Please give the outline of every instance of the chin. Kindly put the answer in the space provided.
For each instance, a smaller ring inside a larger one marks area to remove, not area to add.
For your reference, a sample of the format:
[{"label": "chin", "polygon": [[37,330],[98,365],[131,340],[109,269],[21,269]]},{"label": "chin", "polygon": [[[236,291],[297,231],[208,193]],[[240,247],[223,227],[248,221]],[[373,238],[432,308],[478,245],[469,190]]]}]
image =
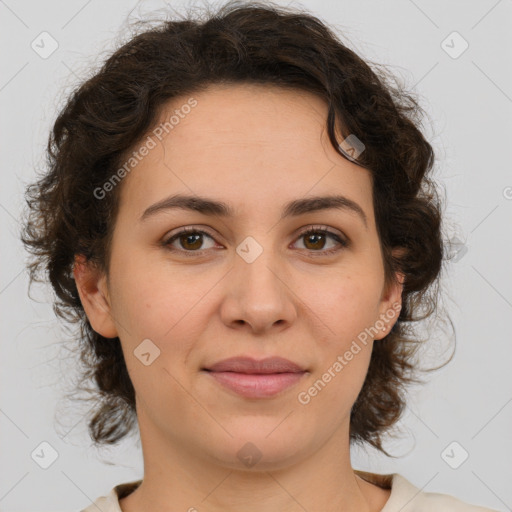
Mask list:
[{"label": "chin", "polygon": [[[226,433],[222,433],[214,439],[209,438],[209,447],[203,447],[203,453],[209,452],[218,464],[234,470],[266,471],[283,469],[292,465],[302,457],[312,443],[308,443],[305,429],[298,425],[284,425],[283,419],[286,415],[278,418],[271,416],[256,418],[254,416],[245,418],[237,418],[236,424],[231,423],[224,425],[233,437],[231,437]],[[313,445],[309,449],[314,450]]]}]

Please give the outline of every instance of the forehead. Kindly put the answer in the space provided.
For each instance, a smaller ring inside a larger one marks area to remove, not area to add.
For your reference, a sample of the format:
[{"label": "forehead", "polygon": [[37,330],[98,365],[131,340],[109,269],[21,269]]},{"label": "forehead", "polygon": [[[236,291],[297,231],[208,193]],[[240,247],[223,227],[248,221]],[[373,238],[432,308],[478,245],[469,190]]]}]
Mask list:
[{"label": "forehead", "polygon": [[330,144],[326,130],[327,105],[321,98],[309,92],[264,85],[242,84],[230,85],[211,85],[207,90],[173,99],[162,108],[157,122],[147,136],[153,140],[152,149],[137,164],[123,181],[121,204],[136,210],[140,215],[147,206],[172,193],[186,193],[227,199],[236,207],[256,207],[264,202],[278,205],[308,194],[317,195],[335,191],[353,196],[367,212],[371,212],[371,179],[368,171],[339,155]]},{"label": "forehead", "polygon": [[[162,107],[156,128],[165,126],[165,122],[170,120],[172,114],[187,110],[189,112],[173,119],[175,124],[169,132],[162,135],[169,147],[200,145],[206,147],[213,145],[244,146],[249,151],[249,146],[258,147],[265,146],[266,151],[272,148],[277,150],[282,142],[287,142],[286,146],[280,147],[288,158],[295,141],[295,154],[302,154],[308,151],[313,157],[312,146],[319,141],[320,132],[325,124],[327,112],[327,106],[323,100],[310,92],[270,85],[243,84],[216,84],[199,93],[175,98]],[[190,109],[185,108],[192,96],[197,105]],[[306,141],[311,142],[304,148]]]}]

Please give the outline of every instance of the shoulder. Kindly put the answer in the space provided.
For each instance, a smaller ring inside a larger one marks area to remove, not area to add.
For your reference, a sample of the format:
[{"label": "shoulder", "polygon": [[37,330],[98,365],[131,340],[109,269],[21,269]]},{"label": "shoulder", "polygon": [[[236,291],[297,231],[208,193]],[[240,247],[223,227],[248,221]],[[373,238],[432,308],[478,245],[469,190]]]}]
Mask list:
[{"label": "shoulder", "polygon": [[400,474],[395,473],[391,475],[391,493],[388,501],[381,512],[484,512],[498,512],[488,508],[465,502],[451,495],[447,494],[432,492],[424,492]]},{"label": "shoulder", "polygon": [[111,490],[107,495],[99,497],[90,505],[86,508],[81,510],[80,512],[98,512],[99,509],[102,512],[122,512],[120,507],[119,500],[134,491],[140,484],[143,480],[138,480],[136,481],[128,482],[117,485],[113,488]]}]

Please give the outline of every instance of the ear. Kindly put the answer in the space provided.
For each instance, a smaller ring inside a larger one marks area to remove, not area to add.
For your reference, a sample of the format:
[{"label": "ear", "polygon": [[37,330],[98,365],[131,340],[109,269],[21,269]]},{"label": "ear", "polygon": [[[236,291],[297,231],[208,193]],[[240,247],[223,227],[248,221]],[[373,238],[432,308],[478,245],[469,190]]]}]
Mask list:
[{"label": "ear", "polygon": [[[374,339],[379,340],[385,337],[389,332],[398,319],[402,305],[402,295],[405,276],[403,273],[398,272],[394,275],[396,276],[396,282],[392,282],[383,292],[379,309],[379,318],[384,325],[384,329],[378,332]],[[398,249],[393,251],[393,255],[397,256],[402,252]]]},{"label": "ear", "polygon": [[75,255],[75,262],[73,270],[73,274],[81,302],[90,323],[94,331],[106,338],[114,338],[118,336],[117,329],[112,315],[106,277],[105,273],[101,271],[91,262],[86,260],[85,256],[81,255]]}]

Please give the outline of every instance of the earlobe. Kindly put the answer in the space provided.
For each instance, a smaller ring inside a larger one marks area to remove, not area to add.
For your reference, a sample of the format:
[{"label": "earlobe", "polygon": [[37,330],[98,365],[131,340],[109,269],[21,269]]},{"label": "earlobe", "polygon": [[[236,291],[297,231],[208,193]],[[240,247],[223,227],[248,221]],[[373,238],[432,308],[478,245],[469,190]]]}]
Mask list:
[{"label": "earlobe", "polygon": [[73,269],[73,274],[82,305],[90,323],[94,331],[107,338],[114,338],[118,336],[116,326],[112,315],[110,301],[106,279],[106,275],[91,262],[86,260],[85,256],[81,255],[75,255],[75,263]]}]

